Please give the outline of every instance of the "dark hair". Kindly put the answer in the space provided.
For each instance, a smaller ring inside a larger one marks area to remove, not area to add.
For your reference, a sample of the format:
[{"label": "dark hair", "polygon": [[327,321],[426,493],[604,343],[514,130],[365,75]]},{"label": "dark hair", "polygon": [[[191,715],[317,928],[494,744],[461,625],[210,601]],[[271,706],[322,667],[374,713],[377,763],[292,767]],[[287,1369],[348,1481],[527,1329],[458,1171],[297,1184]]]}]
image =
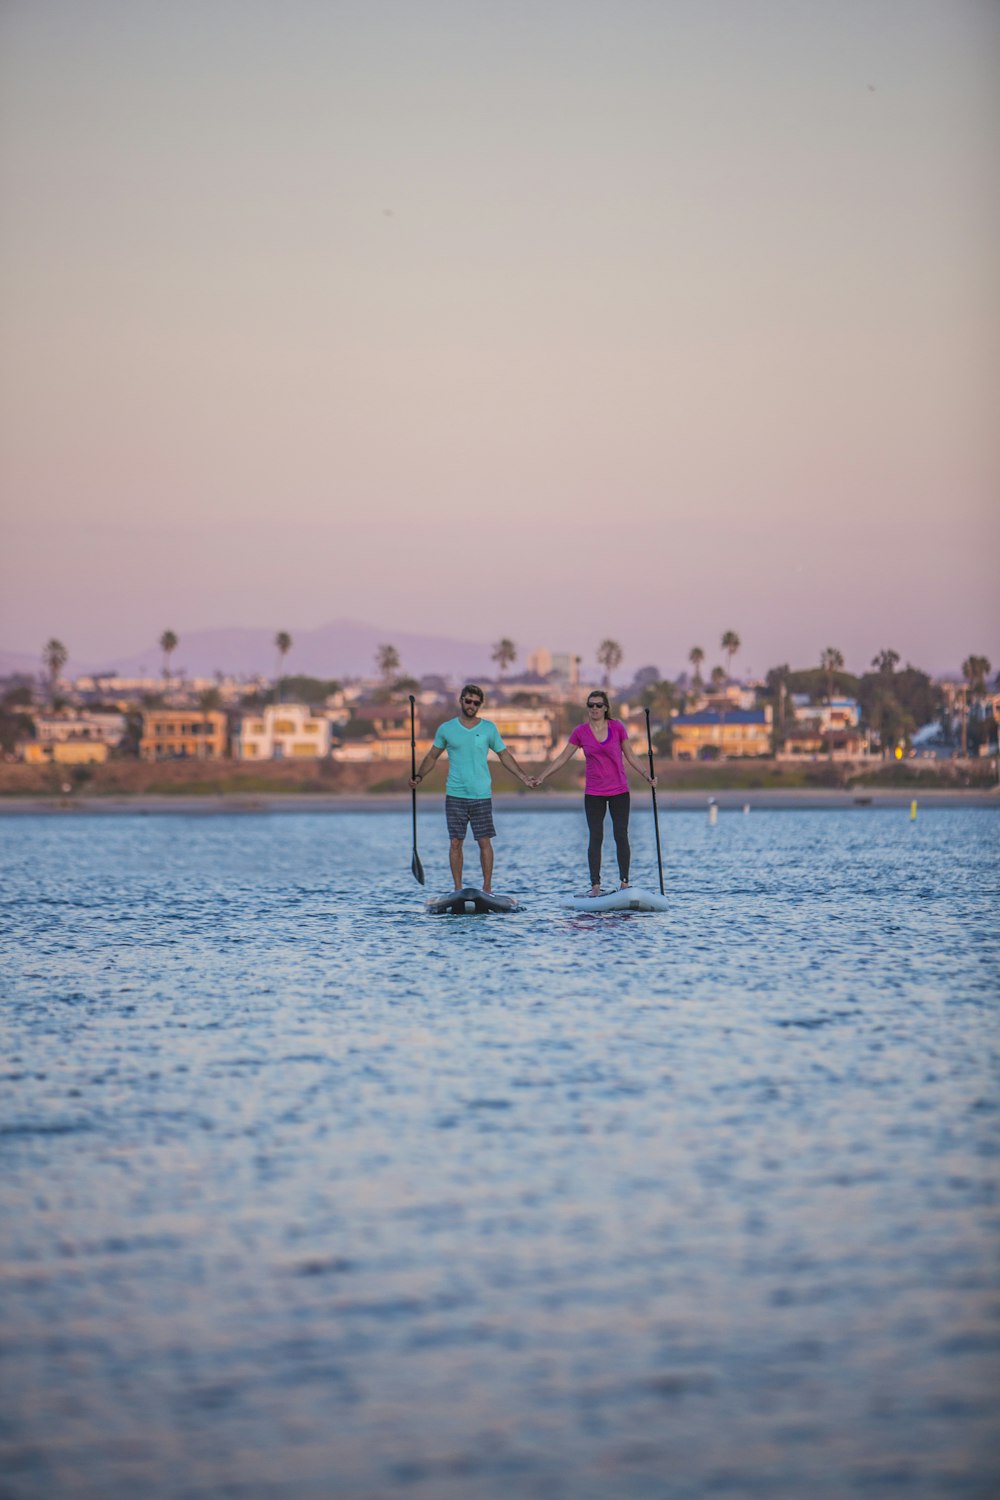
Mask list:
[{"label": "dark hair", "polygon": [[591,700],[598,698],[603,699],[604,711],[604,716],[606,720],[610,720],[610,705],[607,693],[603,690],[599,689],[588,691],[587,699],[588,707]]},{"label": "dark hair", "polygon": [[459,700],[471,693],[478,695],[480,702],[480,707],[485,701],[485,695],[482,688],[473,683],[467,683],[462,689],[459,695]]}]

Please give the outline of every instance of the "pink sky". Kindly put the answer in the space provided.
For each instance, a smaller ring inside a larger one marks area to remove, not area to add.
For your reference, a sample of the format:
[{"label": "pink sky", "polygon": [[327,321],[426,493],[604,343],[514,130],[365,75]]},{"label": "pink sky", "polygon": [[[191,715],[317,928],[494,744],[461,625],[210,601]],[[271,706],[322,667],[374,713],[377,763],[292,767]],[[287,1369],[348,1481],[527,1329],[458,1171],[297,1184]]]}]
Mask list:
[{"label": "pink sky", "polygon": [[55,633],[82,659],[142,650],[162,632],[234,624],[303,630],[342,615],[423,631],[590,653],[606,634],[622,641],[629,661],[678,671],[695,643],[712,654],[724,629],[740,633],[744,667],[811,663],[831,644],[859,671],[884,646],[935,672],[982,652],[1000,667],[997,393],[1000,219],[993,149],[1000,136],[1000,8],[970,0],[892,0],[876,5],[780,0],[515,6],[424,3],[133,6],[15,1],[0,10],[0,473],[4,500],[0,648],[35,652]]}]

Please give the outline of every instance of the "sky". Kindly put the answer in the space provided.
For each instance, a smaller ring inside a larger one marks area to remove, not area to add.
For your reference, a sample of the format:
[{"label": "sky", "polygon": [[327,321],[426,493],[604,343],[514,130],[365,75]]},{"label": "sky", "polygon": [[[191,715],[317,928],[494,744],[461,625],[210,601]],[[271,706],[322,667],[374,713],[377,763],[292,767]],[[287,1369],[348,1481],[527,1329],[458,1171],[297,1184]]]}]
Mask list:
[{"label": "sky", "polygon": [[340,616],[407,630],[593,654],[605,636],[622,642],[626,665],[681,671],[694,645],[721,662],[720,635],[737,631],[743,672],[815,664],[831,645],[858,672],[884,647],[933,672],[953,671],[970,652],[999,663],[1000,422],[1000,196],[994,151],[1000,135],[1000,5],[983,0],[284,0],[6,0],[0,8],[0,649],[35,653],[55,634],[79,662],[145,649],[161,635],[226,625],[308,630]]}]

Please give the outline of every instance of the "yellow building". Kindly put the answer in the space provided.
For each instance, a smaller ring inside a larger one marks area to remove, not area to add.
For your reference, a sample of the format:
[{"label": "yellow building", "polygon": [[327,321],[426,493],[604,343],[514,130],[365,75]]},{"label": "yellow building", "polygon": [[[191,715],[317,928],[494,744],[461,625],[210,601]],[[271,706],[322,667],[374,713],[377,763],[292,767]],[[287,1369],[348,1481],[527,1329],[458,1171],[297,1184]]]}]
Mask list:
[{"label": "yellow building", "polygon": [[23,760],[28,764],[57,764],[70,765],[103,764],[108,760],[109,750],[107,743],[95,740],[80,739],[42,742],[38,741],[28,741],[22,746]]},{"label": "yellow building", "polygon": [[[347,740],[332,751],[332,758],[337,762],[358,764],[384,762],[404,764],[409,767],[411,752],[410,739],[380,739],[373,736],[358,740]],[[433,744],[432,739],[417,739],[414,751],[416,762],[420,762]]]},{"label": "yellow building", "polygon": [[159,709],[144,711],[142,736],[140,742],[140,759],[151,760],[179,758],[220,759],[225,757],[227,740],[227,722],[225,714],[217,710],[202,711],[196,710]]},{"label": "yellow building", "polygon": [[552,746],[552,718],[545,709],[502,705],[493,709],[488,707],[483,710],[483,717],[493,722],[506,745],[519,760],[545,762]]},{"label": "yellow building", "polygon": [[747,710],[733,709],[721,713],[716,710],[676,715],[671,722],[673,737],[673,759],[692,760],[716,758],[737,758],[767,756],[772,753],[771,740],[772,711],[769,705],[761,709]]}]

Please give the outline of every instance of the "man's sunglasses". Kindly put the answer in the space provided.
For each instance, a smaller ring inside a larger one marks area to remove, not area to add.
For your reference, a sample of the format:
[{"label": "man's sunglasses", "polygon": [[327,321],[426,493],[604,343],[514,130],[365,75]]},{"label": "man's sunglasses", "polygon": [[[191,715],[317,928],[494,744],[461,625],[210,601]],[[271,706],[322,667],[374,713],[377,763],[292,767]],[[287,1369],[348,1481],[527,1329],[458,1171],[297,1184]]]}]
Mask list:
[{"label": "man's sunglasses", "polygon": [[472,694],[467,694],[462,696],[462,702],[472,702],[478,704],[482,703],[484,699]]}]

